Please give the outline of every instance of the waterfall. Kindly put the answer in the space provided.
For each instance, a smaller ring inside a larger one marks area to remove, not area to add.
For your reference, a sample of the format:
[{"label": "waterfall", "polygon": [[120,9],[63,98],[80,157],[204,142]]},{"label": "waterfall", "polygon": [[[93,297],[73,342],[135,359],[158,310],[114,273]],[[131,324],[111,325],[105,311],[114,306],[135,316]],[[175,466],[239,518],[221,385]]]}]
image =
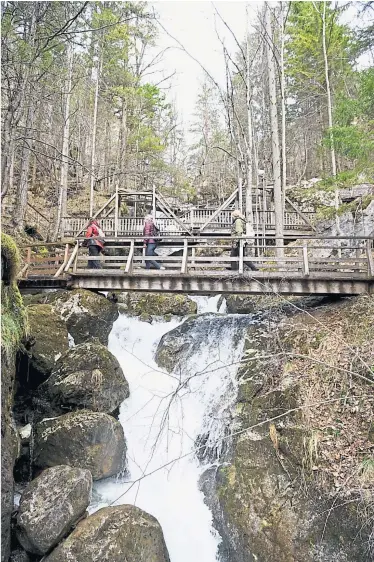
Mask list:
[{"label": "waterfall", "polygon": [[[204,314],[186,322],[176,319],[169,322],[155,322],[151,324],[121,314],[115,323],[109,338],[109,349],[118,358],[130,386],[130,397],[121,404],[119,419],[124,429],[128,447],[127,455],[128,465],[124,475],[95,483],[90,512],[110,504],[134,504],[155,516],[161,524],[172,562],[215,562],[220,538],[212,526],[212,516],[199,489],[200,475],[221,455],[222,437],[229,426],[229,417],[237,392],[236,372],[243,348],[245,328],[250,317],[230,315]],[[184,330],[188,330],[190,344],[171,374],[165,372],[154,363],[154,354],[161,337],[175,328],[181,331],[179,337],[183,338]],[[202,461],[190,453],[196,444],[202,442],[211,454]],[[199,311],[217,308],[218,300],[199,297]]]}]

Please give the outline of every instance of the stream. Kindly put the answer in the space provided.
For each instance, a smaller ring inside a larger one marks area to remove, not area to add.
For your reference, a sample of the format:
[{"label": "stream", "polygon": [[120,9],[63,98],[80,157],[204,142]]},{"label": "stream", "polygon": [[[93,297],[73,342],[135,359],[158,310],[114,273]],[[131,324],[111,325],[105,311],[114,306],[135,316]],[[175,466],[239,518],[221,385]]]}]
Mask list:
[{"label": "stream", "polygon": [[[151,324],[121,314],[115,323],[109,338],[109,349],[118,359],[130,386],[130,397],[121,404],[119,417],[127,440],[127,469],[123,475],[94,483],[93,498],[89,509],[91,513],[104,506],[129,503],[138,506],[156,517],[162,526],[171,562],[215,562],[221,538],[212,527],[212,516],[199,489],[199,480],[203,472],[219,460],[223,436],[229,427],[231,411],[237,394],[236,372],[243,348],[245,327],[251,321],[245,316],[218,314],[219,296],[211,297],[192,297],[198,305],[199,314],[189,333],[192,343],[170,375],[156,365],[154,355],[161,337],[181,324],[185,319],[174,319],[169,322],[155,321]],[[205,444],[213,453],[201,463],[192,452],[197,439],[203,435]],[[225,302],[220,305],[220,311],[225,312]]]}]

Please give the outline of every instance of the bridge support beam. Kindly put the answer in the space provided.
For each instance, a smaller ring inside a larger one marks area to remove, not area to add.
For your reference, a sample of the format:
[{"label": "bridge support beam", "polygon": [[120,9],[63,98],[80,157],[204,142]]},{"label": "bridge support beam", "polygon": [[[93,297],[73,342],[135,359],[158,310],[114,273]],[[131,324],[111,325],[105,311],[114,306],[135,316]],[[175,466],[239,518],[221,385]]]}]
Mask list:
[{"label": "bridge support beam", "polygon": [[80,274],[71,278],[71,288],[78,288],[107,291],[115,290],[126,291],[213,294],[225,294],[229,293],[246,294],[263,294],[306,295],[312,294],[319,295],[339,294],[344,295],[374,294],[374,279],[365,280],[345,279],[338,280],[302,278],[287,279],[279,277],[259,278],[244,275],[228,277],[209,276],[193,277],[186,275],[163,276],[159,275],[134,275],[130,276],[122,275],[88,275]]}]

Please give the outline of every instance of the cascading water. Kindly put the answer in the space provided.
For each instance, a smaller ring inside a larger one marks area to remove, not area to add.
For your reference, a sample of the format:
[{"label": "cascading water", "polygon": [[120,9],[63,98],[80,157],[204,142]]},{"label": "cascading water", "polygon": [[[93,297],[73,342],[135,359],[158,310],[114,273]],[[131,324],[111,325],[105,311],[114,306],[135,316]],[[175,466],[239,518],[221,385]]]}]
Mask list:
[{"label": "cascading water", "polygon": [[[122,478],[110,479],[95,483],[93,501],[90,507],[91,513],[106,505],[129,503],[134,504],[155,516],[161,524],[172,562],[215,562],[220,538],[212,527],[212,517],[199,488],[199,479],[208,464],[201,464],[192,452],[197,442],[204,442],[204,446],[219,457],[223,435],[227,432],[229,412],[236,396],[236,372],[243,348],[245,327],[249,321],[247,317],[212,315],[208,314],[183,323],[179,321],[147,323],[122,315],[116,320],[109,338],[109,349],[119,360],[130,386],[130,397],[121,404],[119,419],[124,429],[128,447],[127,457],[128,461],[127,472]],[[162,336],[177,327],[178,336],[183,342],[184,330],[188,331],[189,347],[183,351],[183,359],[178,361],[171,375],[159,368],[154,361],[155,350]],[[199,303],[200,312],[215,307],[213,303],[203,297]],[[218,300],[214,296],[216,311]]]}]

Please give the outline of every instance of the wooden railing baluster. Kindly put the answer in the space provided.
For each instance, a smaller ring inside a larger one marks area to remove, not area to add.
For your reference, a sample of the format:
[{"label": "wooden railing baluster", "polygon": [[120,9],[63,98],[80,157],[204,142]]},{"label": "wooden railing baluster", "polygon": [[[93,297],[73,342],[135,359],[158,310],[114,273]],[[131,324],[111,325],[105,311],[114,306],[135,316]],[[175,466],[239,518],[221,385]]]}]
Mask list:
[{"label": "wooden railing baluster", "polygon": [[130,248],[128,258],[126,263],[125,272],[126,273],[131,273],[133,268],[133,260],[135,247],[135,243],[133,239],[130,244]]},{"label": "wooden railing baluster", "polygon": [[371,245],[372,245],[372,240],[368,239],[366,241],[366,252],[368,263],[368,275],[374,277],[374,259],[373,257]]},{"label": "wooden railing baluster", "polygon": [[186,274],[187,272],[188,253],[188,241],[186,237],[184,240],[184,245],[182,261],[181,272],[182,274]]}]

